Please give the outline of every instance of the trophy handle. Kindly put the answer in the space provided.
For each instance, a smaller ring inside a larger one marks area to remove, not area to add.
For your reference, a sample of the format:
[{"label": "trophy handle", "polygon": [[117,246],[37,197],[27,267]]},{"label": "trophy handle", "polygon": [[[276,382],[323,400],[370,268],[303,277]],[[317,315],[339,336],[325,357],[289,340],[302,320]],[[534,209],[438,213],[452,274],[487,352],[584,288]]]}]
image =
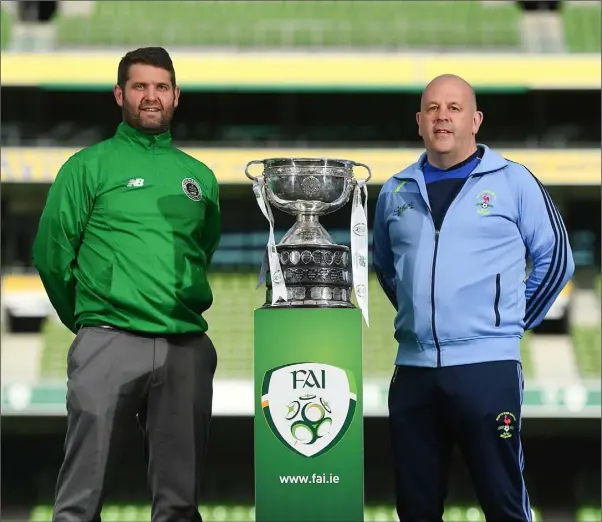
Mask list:
[{"label": "trophy handle", "polygon": [[364,181],[362,182],[366,183],[370,180],[372,176],[371,169],[365,164],[353,161],[352,163],[353,165],[358,167],[362,167],[366,169],[368,174],[367,178],[358,181]]},{"label": "trophy handle", "polygon": [[259,177],[255,177],[250,174],[248,170],[249,167],[254,164],[263,164],[263,160],[253,160],[249,162],[248,162],[245,168],[245,173],[247,177],[253,181],[257,182],[259,179]]}]

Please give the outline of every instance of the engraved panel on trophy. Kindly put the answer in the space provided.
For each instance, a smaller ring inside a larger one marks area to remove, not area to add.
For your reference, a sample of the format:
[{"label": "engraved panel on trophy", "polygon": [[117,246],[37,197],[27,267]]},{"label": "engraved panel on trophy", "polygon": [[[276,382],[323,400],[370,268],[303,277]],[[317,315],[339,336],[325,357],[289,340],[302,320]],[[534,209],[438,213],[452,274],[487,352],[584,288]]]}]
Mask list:
[{"label": "engraved panel on trophy", "polygon": [[299,263],[300,259],[300,252],[296,250],[293,250],[290,254],[290,263],[291,261],[292,265],[296,265]]},{"label": "engraved panel on trophy", "polygon": [[315,198],[319,194],[321,186],[320,181],[314,176],[312,175],[307,177],[301,182],[301,186],[305,194],[310,198]]}]

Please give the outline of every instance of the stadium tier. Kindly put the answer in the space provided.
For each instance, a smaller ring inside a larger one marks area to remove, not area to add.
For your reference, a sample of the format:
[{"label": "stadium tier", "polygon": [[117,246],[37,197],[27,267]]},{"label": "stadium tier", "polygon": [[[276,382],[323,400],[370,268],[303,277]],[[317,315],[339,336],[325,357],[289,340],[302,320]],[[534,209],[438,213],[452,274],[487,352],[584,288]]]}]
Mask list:
[{"label": "stadium tier", "polygon": [[[265,302],[265,290],[257,288],[257,275],[253,273],[215,273],[211,277],[215,298],[214,305],[207,313],[211,336],[217,346],[220,358],[217,373],[218,379],[252,379],[252,360],[253,316],[254,310]],[[396,346],[392,336],[394,312],[373,274],[370,280],[370,305],[371,325],[364,332],[364,371],[367,379],[385,379],[389,378]],[[50,315],[43,327],[41,358],[39,376],[43,381],[62,380],[66,370],[66,354],[73,335]],[[571,339],[580,378],[587,380],[600,378],[600,325],[571,325]],[[5,276],[3,284],[5,307],[19,298],[24,304],[23,296],[36,294],[40,304],[34,305],[41,308],[45,298],[39,279],[35,276]],[[228,250],[227,245],[237,239],[226,234],[223,248],[216,253],[216,259],[225,266],[242,261],[244,256],[237,250]],[[533,341],[533,334],[528,333],[523,340],[523,360],[525,376],[530,379],[537,375],[530,347]]]},{"label": "stadium tier", "polygon": [[[201,508],[203,519],[208,522],[253,522],[255,518],[255,511],[252,506],[238,505],[213,505]],[[134,505],[107,505],[102,512],[103,522],[137,522],[150,519],[150,507]],[[450,505],[446,509],[442,522],[486,522],[481,509],[476,506],[468,505]],[[367,506],[364,512],[364,522],[395,522],[400,521],[393,506]],[[585,506],[578,509],[574,517],[574,522],[600,522],[602,518],[602,511],[598,508]],[[32,510],[29,522],[50,522],[52,518],[52,506],[40,505]],[[532,508],[533,522],[545,522],[538,509]]]},{"label": "stadium tier", "polygon": [[[220,0],[199,2],[171,1],[102,1],[82,2],[86,7],[60,9],[53,21],[56,26],[56,46],[60,49],[81,49],[150,44],[159,41],[164,45],[190,47],[281,48],[344,48],[430,50],[518,51],[522,50],[521,23],[523,13],[517,3],[512,1],[490,2],[480,0],[456,2],[412,2],[363,1],[349,2],[324,1],[282,2],[246,1],[237,2]],[[600,3],[564,1],[560,13],[567,52],[600,52]],[[10,47],[12,14],[2,10],[2,48]],[[131,24],[132,20],[142,20],[145,24]]]},{"label": "stadium tier", "polygon": [[[512,4],[489,8],[479,1],[459,2],[434,2],[426,8],[423,3],[378,1],[360,2],[315,1],[289,2],[249,1],[241,2],[213,2],[131,2],[95,2],[89,17],[57,17],[58,43],[62,47],[131,45],[160,38],[171,45],[186,46],[285,47],[382,47],[387,48],[410,47],[438,47],[516,49],[520,43],[518,23],[520,12],[518,7]],[[134,20],[148,13],[148,24],[125,32],[114,20]]]},{"label": "stadium tier", "polygon": [[[206,315],[210,326],[210,334],[218,350],[219,362],[216,377],[222,379],[243,378],[252,380],[253,358],[253,318],[254,310],[265,302],[265,291],[261,289],[256,290],[257,278],[255,274],[215,274],[211,279],[216,298],[214,305]],[[372,275],[370,282],[372,290],[370,297],[371,327],[366,329],[364,335],[364,373],[367,378],[388,379],[391,373],[396,347],[393,337],[393,326],[394,310],[378,287],[377,279]],[[44,344],[41,369],[41,379],[60,379],[65,373],[66,367],[65,355],[73,335],[53,320],[49,320],[44,331]],[[532,376],[532,364],[529,356],[527,339],[524,344],[525,360],[525,375]]]},{"label": "stadium tier", "polygon": [[[579,149],[573,150],[520,148],[516,147],[511,149],[503,149],[499,151],[514,161],[524,164],[528,164],[530,168],[546,186],[559,185],[573,185],[600,186],[600,176],[602,161],[599,150],[593,149]],[[418,149],[384,148],[316,148],[271,148],[261,148],[261,157],[294,157],[306,156],[351,158],[369,165],[372,172],[371,184],[382,185],[401,165],[413,163],[422,151]],[[79,149],[68,147],[4,147],[1,162],[1,174],[3,183],[52,183],[61,165]],[[246,183],[244,172],[245,164],[260,152],[255,148],[225,148],[195,148],[185,147],[184,151],[210,166],[215,172],[221,185]],[[253,133],[251,126],[246,126],[241,132]],[[273,125],[273,131],[278,132],[278,126]],[[266,239],[260,237],[258,246]]]}]

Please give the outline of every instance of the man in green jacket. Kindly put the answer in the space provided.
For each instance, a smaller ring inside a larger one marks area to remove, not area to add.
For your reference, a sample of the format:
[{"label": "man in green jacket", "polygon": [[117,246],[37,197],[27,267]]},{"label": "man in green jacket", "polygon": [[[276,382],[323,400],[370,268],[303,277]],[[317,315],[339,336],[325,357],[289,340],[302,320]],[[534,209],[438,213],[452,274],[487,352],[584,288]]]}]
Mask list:
[{"label": "man in green jacket", "polygon": [[119,64],[114,96],[122,111],[123,121],[112,138],[77,152],[62,166],[49,192],[33,250],[34,263],[59,318],[76,336],[68,352],[67,432],[64,461],[58,476],[53,522],[99,522],[107,482],[106,473],[117,461],[124,436],[137,419],[144,432],[154,522],[199,521],[198,492],[212,409],[212,389],[217,360],[216,350],[206,333],[208,326],[202,314],[214,301],[206,274],[220,238],[220,214],[217,179],[208,167],[173,146],[169,126],[180,95],[171,58],[163,48],[142,48],[126,54]]}]

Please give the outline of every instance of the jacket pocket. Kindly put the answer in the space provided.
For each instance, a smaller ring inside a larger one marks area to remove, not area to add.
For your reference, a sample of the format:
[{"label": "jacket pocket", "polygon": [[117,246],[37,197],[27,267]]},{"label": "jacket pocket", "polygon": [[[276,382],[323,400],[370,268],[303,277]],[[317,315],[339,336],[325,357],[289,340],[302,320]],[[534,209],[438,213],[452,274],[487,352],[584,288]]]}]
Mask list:
[{"label": "jacket pocket", "polygon": [[494,309],[495,319],[495,327],[499,327],[501,321],[499,309],[500,296],[501,292],[501,274],[496,274],[495,289]]}]

